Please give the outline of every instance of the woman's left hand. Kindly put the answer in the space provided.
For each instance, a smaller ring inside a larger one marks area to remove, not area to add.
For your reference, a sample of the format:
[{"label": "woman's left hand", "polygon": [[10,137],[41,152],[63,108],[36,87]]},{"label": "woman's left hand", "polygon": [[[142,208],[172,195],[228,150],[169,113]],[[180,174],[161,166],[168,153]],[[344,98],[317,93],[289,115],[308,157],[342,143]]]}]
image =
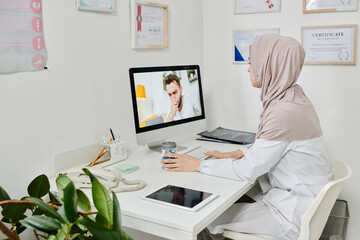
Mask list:
[{"label": "woman's left hand", "polygon": [[169,159],[161,159],[162,166],[168,170],[169,171],[176,171],[191,172],[195,172],[199,171],[200,163],[201,165],[201,160],[198,159],[194,157],[182,154],[177,154],[167,153],[169,154],[164,154],[164,157],[169,157]]}]

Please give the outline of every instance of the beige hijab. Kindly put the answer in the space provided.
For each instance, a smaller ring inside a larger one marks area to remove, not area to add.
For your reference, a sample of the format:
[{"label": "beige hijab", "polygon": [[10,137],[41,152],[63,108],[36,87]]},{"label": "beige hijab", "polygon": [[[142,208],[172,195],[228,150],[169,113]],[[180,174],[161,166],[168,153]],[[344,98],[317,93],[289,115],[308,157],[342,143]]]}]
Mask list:
[{"label": "beige hijab", "polygon": [[305,140],[321,136],[322,132],[318,117],[312,104],[299,85],[295,84],[300,74],[303,65],[305,54],[304,50],[300,44],[293,38],[274,35],[265,35],[256,40],[250,47],[250,59],[255,77],[258,84],[261,89],[261,98],[263,109],[260,118],[260,123],[256,138],[261,139],[284,141]]}]

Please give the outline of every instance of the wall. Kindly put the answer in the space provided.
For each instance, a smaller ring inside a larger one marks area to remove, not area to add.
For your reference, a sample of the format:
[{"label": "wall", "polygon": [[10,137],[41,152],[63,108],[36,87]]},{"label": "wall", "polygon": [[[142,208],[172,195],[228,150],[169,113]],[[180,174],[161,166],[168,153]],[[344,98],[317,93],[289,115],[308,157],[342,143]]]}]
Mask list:
[{"label": "wall", "polygon": [[[300,26],[351,24],[360,24],[359,10],[355,12],[347,12],[308,14],[302,14],[302,1],[282,1],[282,12],[263,14],[242,14],[234,15],[234,1],[213,0],[204,2],[204,78],[208,82],[205,98],[207,105],[212,107],[208,114],[209,127],[220,126],[243,130],[256,131],[259,121],[259,115],[261,111],[261,104],[259,99],[260,91],[251,87],[246,64],[232,64],[233,55],[232,30],[243,29],[280,28],[280,34],[291,36],[300,41]],[[356,227],[360,224],[360,195],[357,190],[360,177],[357,171],[360,167],[360,163],[358,155],[358,135],[360,131],[360,103],[358,96],[360,69],[358,59],[357,66],[305,65],[298,81],[317,109],[332,159],[346,161],[352,168],[355,174],[347,183],[342,192],[340,198],[348,201],[350,211],[350,219],[348,229],[348,240],[356,240],[360,234],[360,229]],[[359,50],[357,50],[357,57],[360,57]]]},{"label": "wall", "polygon": [[136,146],[134,130],[128,71],[129,67],[192,64],[203,64],[202,14],[202,1],[184,0],[161,0],[157,2],[169,5],[169,49],[157,49],[135,50],[130,48],[130,0],[116,0],[117,12],[112,14],[78,11],[74,1],[52,0],[43,2],[43,8],[45,39],[49,57],[48,70],[34,73],[19,73],[0,76],[0,154],[1,158],[0,177],[0,185],[7,190],[12,198],[18,198],[27,194],[27,186],[33,178],[45,172],[50,177],[54,177],[54,155],[102,141],[102,136],[110,137],[109,128],[113,129],[115,135],[120,135],[130,148]]}]

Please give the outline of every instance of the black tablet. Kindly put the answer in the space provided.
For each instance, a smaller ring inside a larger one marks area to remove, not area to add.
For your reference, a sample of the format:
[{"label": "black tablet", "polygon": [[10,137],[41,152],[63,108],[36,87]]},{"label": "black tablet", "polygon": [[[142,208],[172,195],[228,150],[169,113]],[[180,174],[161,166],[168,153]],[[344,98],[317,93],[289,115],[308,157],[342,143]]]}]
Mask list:
[{"label": "black tablet", "polygon": [[198,210],[217,197],[217,195],[213,193],[206,192],[193,189],[187,188],[171,185],[166,185],[156,190],[151,193],[144,196],[141,198],[154,202],[169,206],[175,207],[192,211],[196,211]]}]

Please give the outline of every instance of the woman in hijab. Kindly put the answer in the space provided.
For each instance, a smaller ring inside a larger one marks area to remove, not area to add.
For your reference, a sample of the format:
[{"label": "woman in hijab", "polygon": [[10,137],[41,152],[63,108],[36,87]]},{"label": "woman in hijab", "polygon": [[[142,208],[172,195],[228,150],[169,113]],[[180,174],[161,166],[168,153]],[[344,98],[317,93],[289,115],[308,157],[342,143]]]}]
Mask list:
[{"label": "woman in hijab", "polygon": [[[262,236],[263,238],[273,240],[293,240],[298,239],[301,217],[321,189],[331,179],[331,170],[325,143],[318,117],[311,102],[304,93],[302,89],[296,82],[302,68],[305,54],[301,45],[293,38],[274,35],[265,35],[256,40],[250,47],[250,65],[248,70],[253,87],[261,88],[261,99],[263,108],[255,142],[246,152],[239,150],[232,152],[223,153],[216,151],[207,153],[219,159],[204,160],[202,161],[193,157],[179,154],[170,154],[175,159],[163,160],[163,166],[170,171],[198,171],[205,174],[253,183],[265,173],[269,179],[272,188],[267,192],[255,203],[242,203],[234,204],[218,218],[207,227],[212,234],[221,234],[225,229]],[[216,239],[211,235],[208,239]]]}]

